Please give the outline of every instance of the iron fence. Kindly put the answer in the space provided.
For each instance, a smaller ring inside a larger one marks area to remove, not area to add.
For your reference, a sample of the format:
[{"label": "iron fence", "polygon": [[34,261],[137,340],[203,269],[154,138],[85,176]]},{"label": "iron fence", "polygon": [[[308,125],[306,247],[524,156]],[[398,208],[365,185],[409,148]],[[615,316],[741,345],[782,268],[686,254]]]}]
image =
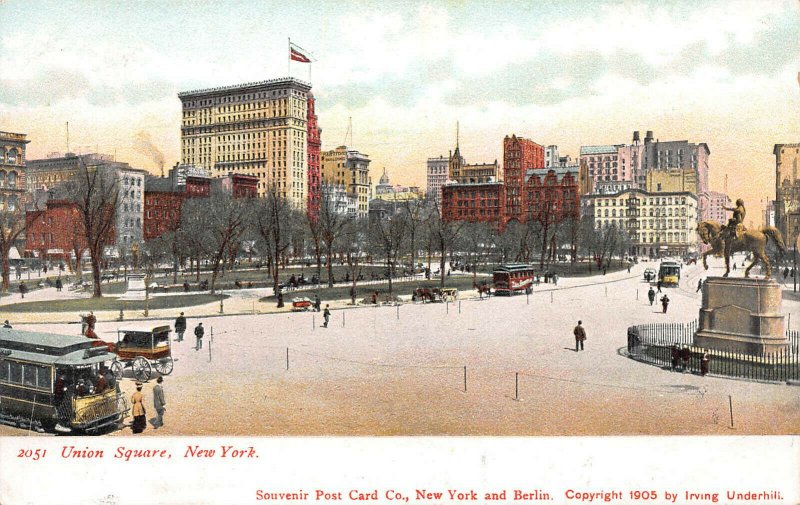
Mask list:
[{"label": "iron fence", "polygon": [[671,370],[700,374],[707,374],[757,381],[788,382],[800,382],[800,331],[786,330],[788,344],[777,352],[762,352],[755,354],[744,353],[730,349],[708,349],[694,345],[694,335],[698,328],[698,321],[693,321],[688,323],[657,323],[632,326],[628,328],[628,356],[633,359]]}]

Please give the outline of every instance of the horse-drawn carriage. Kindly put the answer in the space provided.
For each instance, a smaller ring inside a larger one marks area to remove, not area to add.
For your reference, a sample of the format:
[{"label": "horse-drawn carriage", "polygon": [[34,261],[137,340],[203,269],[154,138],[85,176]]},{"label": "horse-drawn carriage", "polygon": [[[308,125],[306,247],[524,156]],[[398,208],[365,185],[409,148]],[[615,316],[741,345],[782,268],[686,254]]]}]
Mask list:
[{"label": "horse-drawn carriage", "polygon": [[419,288],[415,289],[412,295],[412,301],[420,300],[424,303],[437,301],[446,302],[458,299],[458,290],[455,288],[426,288]]},{"label": "horse-drawn carriage", "polygon": [[174,364],[172,356],[169,335],[172,328],[168,326],[141,326],[129,327],[118,330],[118,341],[113,350],[117,355],[117,359],[111,364],[111,370],[118,379],[122,378],[124,368],[132,367],[133,373],[137,380],[146,381],[150,379],[154,368],[160,375],[168,375],[172,372]]}]

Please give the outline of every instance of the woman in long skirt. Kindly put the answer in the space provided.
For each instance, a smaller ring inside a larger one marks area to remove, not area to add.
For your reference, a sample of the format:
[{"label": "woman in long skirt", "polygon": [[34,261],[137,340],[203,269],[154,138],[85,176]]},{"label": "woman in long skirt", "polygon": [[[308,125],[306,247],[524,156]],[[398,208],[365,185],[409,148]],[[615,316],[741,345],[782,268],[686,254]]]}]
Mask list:
[{"label": "woman in long skirt", "polygon": [[143,402],[144,398],[142,392],[142,384],[138,381],[136,384],[136,392],[132,395],[131,400],[132,406],[133,422],[131,427],[134,434],[143,432],[146,427],[146,414]]}]

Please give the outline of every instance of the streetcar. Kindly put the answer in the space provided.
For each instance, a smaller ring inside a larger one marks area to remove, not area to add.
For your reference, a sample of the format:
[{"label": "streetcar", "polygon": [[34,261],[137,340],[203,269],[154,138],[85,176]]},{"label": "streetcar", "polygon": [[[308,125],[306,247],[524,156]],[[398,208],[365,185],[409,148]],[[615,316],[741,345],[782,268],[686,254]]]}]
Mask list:
[{"label": "streetcar", "polygon": [[132,368],[135,378],[140,381],[145,382],[152,378],[154,368],[160,375],[168,375],[172,372],[174,364],[171,354],[171,348],[169,336],[171,329],[169,325],[162,326],[142,325],[124,327],[118,330],[118,340],[114,350],[118,357],[112,364],[112,371],[118,379],[122,379],[124,368],[128,367]]},{"label": "streetcar", "polygon": [[105,346],[93,346],[93,340],[81,336],[61,335],[1,328],[0,333],[0,422],[32,430],[92,434],[119,426],[129,410],[127,402],[110,370],[110,366],[116,356]]},{"label": "streetcar", "polygon": [[663,261],[660,265],[658,279],[661,282],[662,286],[677,286],[680,280],[681,266],[677,261]]},{"label": "streetcar", "polygon": [[526,264],[508,264],[497,267],[493,272],[493,280],[494,290],[496,295],[505,295],[509,296],[518,292],[524,292],[532,287],[534,278],[534,270],[533,266]]}]

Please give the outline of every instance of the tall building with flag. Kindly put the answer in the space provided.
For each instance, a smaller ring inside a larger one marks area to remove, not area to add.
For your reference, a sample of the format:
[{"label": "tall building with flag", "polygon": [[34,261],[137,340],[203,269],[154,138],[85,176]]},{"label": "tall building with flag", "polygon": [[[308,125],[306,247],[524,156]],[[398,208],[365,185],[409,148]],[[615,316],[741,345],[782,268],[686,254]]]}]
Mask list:
[{"label": "tall building with flag", "polygon": [[177,94],[182,103],[181,136],[181,163],[204,168],[210,171],[214,178],[237,174],[257,176],[258,180],[258,194],[262,197],[273,186],[298,209],[306,210],[308,195],[308,103],[311,87],[309,83],[290,77],[184,92]]}]

